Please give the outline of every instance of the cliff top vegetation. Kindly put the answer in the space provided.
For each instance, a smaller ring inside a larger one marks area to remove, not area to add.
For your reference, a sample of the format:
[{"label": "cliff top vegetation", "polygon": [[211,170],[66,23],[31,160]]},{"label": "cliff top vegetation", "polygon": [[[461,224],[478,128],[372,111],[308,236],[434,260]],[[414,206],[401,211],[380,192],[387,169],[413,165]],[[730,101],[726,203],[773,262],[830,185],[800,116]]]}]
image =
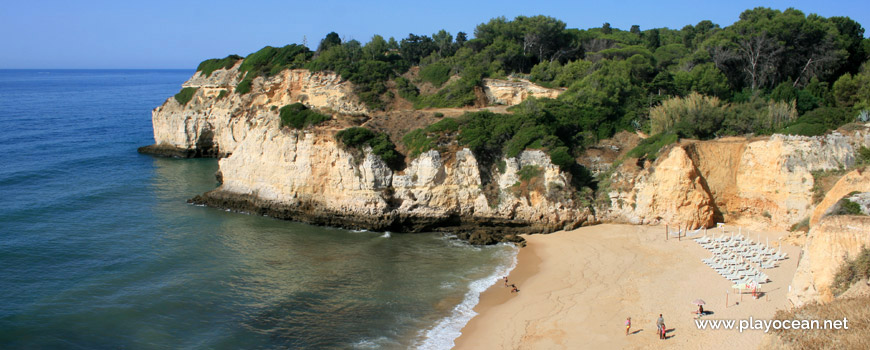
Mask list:
[{"label": "cliff top vegetation", "polygon": [[[584,148],[623,129],[661,135],[634,154],[654,158],[658,147],[679,137],[706,139],[729,135],[785,133],[815,136],[855,120],[870,121],[870,39],[864,39],[864,27],[847,17],[824,17],[790,8],[783,11],[761,7],[744,11],[737,22],[725,28],[706,20],[677,29],[632,27],[627,31],[604,24],[596,28],[582,29],[566,28],[565,22],[546,16],[497,17],[476,26],[472,37],[460,31],[454,35],[443,29],[431,35],[410,34],[401,40],[374,35],[366,45],[356,40],[343,41],[334,31],[321,40],[315,51],[295,43],[281,48],[266,47],[245,57],[238,69],[245,75],[235,92],[247,93],[255,76],[269,76],[288,68],[305,68],[316,71],[334,71],[354,84],[357,95],[373,110],[388,109],[396,99],[406,99],[417,108],[470,106],[476,102],[475,90],[481,86],[483,78],[525,78],[544,86],[567,89],[556,99],[527,100],[507,114],[477,112],[455,119],[447,130],[411,130],[404,140],[412,156],[453,139],[487,155],[514,155],[526,148],[546,149],[555,163],[570,169]],[[238,56],[204,61],[199,67],[203,74],[236,64]],[[420,67],[415,75],[408,72],[414,66]]]}]

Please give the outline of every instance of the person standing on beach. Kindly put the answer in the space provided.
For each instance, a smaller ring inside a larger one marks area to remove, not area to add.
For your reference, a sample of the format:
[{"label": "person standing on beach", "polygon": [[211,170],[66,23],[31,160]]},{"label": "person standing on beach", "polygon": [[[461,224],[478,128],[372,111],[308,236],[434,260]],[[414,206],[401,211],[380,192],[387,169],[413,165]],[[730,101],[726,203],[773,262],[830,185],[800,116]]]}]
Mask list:
[{"label": "person standing on beach", "polygon": [[632,318],[628,317],[625,322],[626,328],[626,336],[630,334],[629,333],[631,325],[631,319]]},{"label": "person standing on beach", "polygon": [[661,313],[656,323],[657,327],[657,332],[659,335],[660,339],[665,339],[664,334],[665,336],[665,326],[662,314]]}]

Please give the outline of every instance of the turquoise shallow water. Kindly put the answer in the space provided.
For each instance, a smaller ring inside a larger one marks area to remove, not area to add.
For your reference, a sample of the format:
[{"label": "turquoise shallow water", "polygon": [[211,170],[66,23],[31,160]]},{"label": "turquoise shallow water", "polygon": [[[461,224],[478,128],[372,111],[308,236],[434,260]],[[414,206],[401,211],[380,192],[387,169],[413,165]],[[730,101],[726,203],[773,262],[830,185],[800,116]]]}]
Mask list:
[{"label": "turquoise shallow water", "polygon": [[516,250],[506,246],[475,248],[437,234],[407,234],[352,231],[301,224],[189,205],[184,200],[215,187],[216,160],[161,159],[137,154],[135,148],[153,142],[149,111],[177,92],[192,71],[0,71],[0,199],[0,349],[45,349],[308,348],[448,348],[481,290],[496,280],[512,263]]}]

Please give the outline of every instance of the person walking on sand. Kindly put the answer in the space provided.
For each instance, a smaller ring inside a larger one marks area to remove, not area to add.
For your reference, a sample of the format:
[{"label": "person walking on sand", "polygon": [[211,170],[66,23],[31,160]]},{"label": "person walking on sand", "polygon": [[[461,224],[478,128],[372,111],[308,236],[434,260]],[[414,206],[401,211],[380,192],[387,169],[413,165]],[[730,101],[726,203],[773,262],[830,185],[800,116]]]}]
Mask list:
[{"label": "person walking on sand", "polygon": [[662,314],[661,313],[659,317],[657,320],[656,324],[657,328],[657,332],[659,336],[660,339],[665,339],[665,326]]},{"label": "person walking on sand", "polygon": [[629,335],[631,324],[631,319],[632,318],[628,317],[625,322],[626,330],[626,336]]},{"label": "person walking on sand", "polygon": [[508,279],[508,278],[506,275],[504,278],[504,286],[507,287],[509,286]]}]

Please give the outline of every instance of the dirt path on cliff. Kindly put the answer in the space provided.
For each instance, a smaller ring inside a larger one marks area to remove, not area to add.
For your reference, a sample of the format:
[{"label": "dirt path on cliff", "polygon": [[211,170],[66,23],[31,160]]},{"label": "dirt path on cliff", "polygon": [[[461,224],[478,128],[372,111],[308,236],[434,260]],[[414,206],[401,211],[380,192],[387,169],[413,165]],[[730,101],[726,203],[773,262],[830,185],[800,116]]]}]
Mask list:
[{"label": "dirt path on cliff", "polygon": [[411,109],[395,110],[373,114],[362,126],[381,132],[386,133],[395,144],[400,152],[405,153],[404,145],[401,141],[403,136],[409,132],[419,128],[423,128],[439,121],[446,117],[457,118],[468,112],[476,112],[486,110],[496,113],[512,113],[508,111],[509,106],[490,106],[488,107],[436,108],[423,109],[419,110]]}]

